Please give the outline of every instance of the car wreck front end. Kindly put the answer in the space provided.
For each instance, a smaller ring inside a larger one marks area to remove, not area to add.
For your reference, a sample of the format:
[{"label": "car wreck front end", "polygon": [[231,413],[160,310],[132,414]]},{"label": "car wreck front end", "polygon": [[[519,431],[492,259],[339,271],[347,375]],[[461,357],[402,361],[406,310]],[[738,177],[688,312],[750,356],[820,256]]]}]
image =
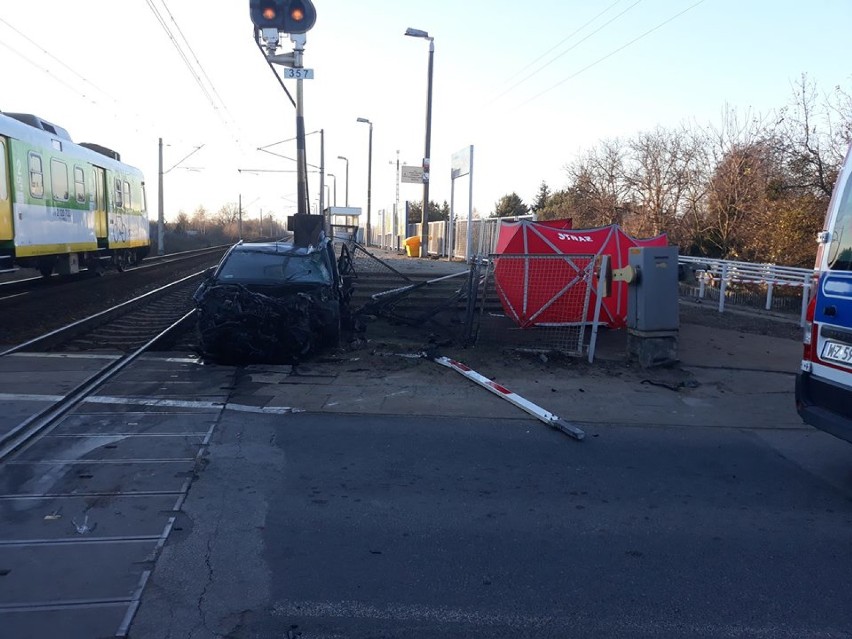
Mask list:
[{"label": "car wreck front end", "polygon": [[340,336],[341,318],[345,301],[331,243],[326,239],[317,246],[299,247],[283,242],[235,245],[195,292],[200,349],[205,357],[224,363],[294,363],[305,359],[324,347],[337,345]]}]

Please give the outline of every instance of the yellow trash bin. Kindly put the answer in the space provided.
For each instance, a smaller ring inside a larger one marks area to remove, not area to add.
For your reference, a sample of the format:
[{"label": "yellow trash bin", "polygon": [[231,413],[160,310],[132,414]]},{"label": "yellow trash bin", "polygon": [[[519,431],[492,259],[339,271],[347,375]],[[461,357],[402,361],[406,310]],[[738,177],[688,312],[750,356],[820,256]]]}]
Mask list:
[{"label": "yellow trash bin", "polygon": [[418,236],[413,236],[405,239],[404,242],[407,257],[420,257],[420,252],[421,238]]}]

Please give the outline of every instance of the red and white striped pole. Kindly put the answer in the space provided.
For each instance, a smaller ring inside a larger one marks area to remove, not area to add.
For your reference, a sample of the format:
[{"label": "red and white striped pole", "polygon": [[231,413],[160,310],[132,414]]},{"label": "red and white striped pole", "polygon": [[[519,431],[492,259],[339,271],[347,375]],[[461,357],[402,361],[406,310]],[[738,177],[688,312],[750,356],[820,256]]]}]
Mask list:
[{"label": "red and white striped pole", "polygon": [[548,425],[561,431],[569,436],[578,440],[584,440],[585,432],[577,426],[573,425],[497,383],[471,369],[464,364],[446,357],[436,357],[433,361],[458,372],[474,382],[506,400]]}]

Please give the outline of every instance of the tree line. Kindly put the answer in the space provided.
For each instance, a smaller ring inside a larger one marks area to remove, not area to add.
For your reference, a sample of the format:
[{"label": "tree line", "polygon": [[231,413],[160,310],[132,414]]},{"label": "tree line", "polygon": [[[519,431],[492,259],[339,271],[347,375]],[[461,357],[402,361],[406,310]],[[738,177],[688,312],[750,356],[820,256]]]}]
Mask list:
[{"label": "tree line", "polygon": [[820,230],[844,155],[852,137],[852,96],[840,87],[823,95],[804,74],[794,85],[790,104],[763,116],[726,107],[719,125],[684,124],[674,128],[659,127],[628,138],[604,139],[565,166],[567,186],[555,192],[543,181],[531,205],[525,204],[516,192],[503,196],[496,204],[491,217],[517,216],[533,212],[538,220],[572,218],[575,229],[618,224],[635,237],[649,237],[664,233],[684,254],[812,267],[815,251],[815,234]]}]

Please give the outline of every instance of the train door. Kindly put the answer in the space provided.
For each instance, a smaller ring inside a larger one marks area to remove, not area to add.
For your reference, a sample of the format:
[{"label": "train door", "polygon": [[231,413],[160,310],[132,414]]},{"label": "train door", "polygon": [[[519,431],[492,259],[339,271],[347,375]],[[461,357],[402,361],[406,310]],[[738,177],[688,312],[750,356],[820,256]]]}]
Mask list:
[{"label": "train door", "polygon": [[105,196],[106,180],[106,170],[100,167],[93,166],[94,181],[95,213],[95,225],[96,235],[100,245],[105,243],[108,231],[107,216],[107,208]]},{"label": "train door", "polygon": [[0,241],[9,240],[13,240],[13,226],[11,189],[9,167],[8,139],[0,136]]}]

